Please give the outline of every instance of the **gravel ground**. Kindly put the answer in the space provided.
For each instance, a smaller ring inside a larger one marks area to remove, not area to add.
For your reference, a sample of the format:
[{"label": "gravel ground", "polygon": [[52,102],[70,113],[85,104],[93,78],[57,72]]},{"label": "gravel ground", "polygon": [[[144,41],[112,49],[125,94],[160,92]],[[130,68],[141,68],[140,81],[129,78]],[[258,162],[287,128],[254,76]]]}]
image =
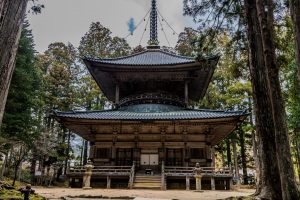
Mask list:
[{"label": "gravel ground", "polygon": [[[96,197],[94,198],[90,198],[87,200],[102,199],[99,197],[123,197],[119,199],[125,199],[124,197],[131,197],[137,200],[198,200],[212,200],[223,199],[231,197],[249,196],[255,192],[253,189],[240,189],[236,191],[215,191],[207,190],[201,193],[197,192],[180,190],[169,190],[165,191],[155,190],[141,190],[133,189],[135,190],[112,189],[96,189],[86,190],[70,188],[51,188],[35,187],[35,192],[43,196],[50,200],[59,199],[63,197],[86,195],[84,196]],[[84,198],[70,198],[78,200]]]}]

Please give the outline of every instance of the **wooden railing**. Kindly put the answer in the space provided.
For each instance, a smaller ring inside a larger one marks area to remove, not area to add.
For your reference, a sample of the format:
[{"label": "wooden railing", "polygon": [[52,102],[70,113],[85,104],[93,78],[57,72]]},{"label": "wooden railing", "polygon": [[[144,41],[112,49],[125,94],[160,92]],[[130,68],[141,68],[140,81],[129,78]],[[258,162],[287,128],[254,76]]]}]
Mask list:
[{"label": "wooden railing", "polygon": [[[132,166],[95,166],[92,171],[92,175],[99,175],[114,176],[118,175],[123,176],[131,176]],[[70,175],[83,175],[85,171],[85,167],[83,166],[73,166],[75,167],[70,167],[67,174]]]},{"label": "wooden railing", "polygon": [[[164,170],[164,174],[167,176],[194,176],[194,167],[183,167],[169,166],[165,166]],[[219,168],[209,167],[201,167],[202,171],[202,173],[201,174],[205,176],[227,176],[232,176],[232,173],[230,168],[228,167]]]}]

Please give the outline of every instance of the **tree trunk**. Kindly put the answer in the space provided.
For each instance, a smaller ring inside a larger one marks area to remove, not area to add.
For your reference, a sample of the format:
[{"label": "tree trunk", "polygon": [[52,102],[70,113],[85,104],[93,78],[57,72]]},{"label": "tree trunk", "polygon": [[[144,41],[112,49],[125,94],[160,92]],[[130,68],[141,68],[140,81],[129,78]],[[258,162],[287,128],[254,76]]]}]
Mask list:
[{"label": "tree trunk", "polygon": [[294,28],[295,38],[296,50],[295,48],[296,56],[297,71],[298,89],[298,94],[300,97],[300,1],[298,0],[290,0],[290,9],[291,15],[293,22]]},{"label": "tree trunk", "polygon": [[[290,10],[293,23],[294,32],[295,38],[295,50],[296,56],[297,74],[296,93],[296,97],[299,101],[300,99],[300,1],[298,0],[290,0],[289,2],[290,6]],[[299,130],[296,130],[296,134],[295,132],[296,138],[296,148],[298,163],[298,172],[299,182],[300,180],[300,157],[299,142],[297,141],[299,136]]]},{"label": "tree trunk", "polygon": [[70,143],[71,133],[69,129],[68,134],[68,138],[67,145],[66,156],[64,166],[65,164],[64,171],[65,176],[67,173],[68,164],[70,151]]},{"label": "tree trunk", "polygon": [[300,195],[295,181],[295,177],[291,158],[290,145],[287,126],[287,118],[285,110],[284,101],[282,96],[280,83],[279,76],[279,69],[276,63],[276,59],[274,39],[273,35],[274,31],[274,18],[273,14],[274,10],[274,4],[273,0],[264,1],[262,0],[257,0],[257,10],[261,34],[262,35],[263,51],[264,60],[267,71],[269,96],[270,96],[272,112],[275,129],[276,153],[277,161],[280,174],[282,194],[282,200],[296,199],[300,199]]},{"label": "tree trunk", "polygon": [[15,183],[17,179],[18,169],[19,169],[19,165],[15,165],[17,166],[14,166],[14,177],[13,181],[12,186],[15,186]]},{"label": "tree trunk", "polygon": [[84,151],[84,147],[85,141],[82,137],[82,146],[81,150],[80,163],[81,167],[83,165],[83,161]]},{"label": "tree trunk", "polygon": [[87,153],[88,149],[88,143],[85,139],[84,145],[83,149],[84,147],[83,161],[83,165],[86,165],[87,164],[87,160],[88,152]]},{"label": "tree trunk", "polygon": [[249,97],[249,113],[251,113],[250,118],[250,123],[253,128],[251,132],[252,146],[253,155],[255,167],[256,169],[256,183],[259,183],[260,181],[260,167],[258,155],[258,145],[256,139],[256,131],[254,129],[255,125],[254,124],[254,116],[257,114],[253,113],[252,101]]},{"label": "tree trunk", "polygon": [[264,64],[262,41],[257,15],[256,2],[252,0],[245,0],[245,14],[247,22],[247,33],[249,49],[250,72],[252,85],[254,106],[256,116],[256,129],[258,145],[258,150],[260,162],[260,179],[256,194],[261,198],[281,200],[280,176],[277,164],[276,155],[275,130],[272,118],[271,102],[268,93],[266,71]]},{"label": "tree trunk", "polygon": [[242,167],[243,173],[243,180],[244,184],[248,184],[247,166],[246,150],[245,145],[245,135],[244,131],[240,128],[239,129],[239,138],[241,150]]},{"label": "tree trunk", "polygon": [[35,183],[35,172],[37,160],[37,154],[36,150],[37,152],[36,148],[33,148],[32,151],[32,157],[30,170],[31,178],[31,184],[34,185]]},{"label": "tree trunk", "polygon": [[17,52],[19,40],[21,35],[22,24],[25,15],[27,3],[28,0],[1,0],[0,3],[0,47],[0,103],[0,126],[1,126],[7,98],[9,88],[11,80],[15,65],[15,57]]},{"label": "tree trunk", "polygon": [[233,152],[234,162],[235,176],[237,179],[237,183],[239,186],[240,182],[240,177],[239,173],[238,160],[237,155],[236,140],[234,139],[232,140]]},{"label": "tree trunk", "polygon": [[231,152],[230,143],[230,139],[227,139],[226,142],[227,157],[227,163],[228,167],[231,166],[232,162]]}]

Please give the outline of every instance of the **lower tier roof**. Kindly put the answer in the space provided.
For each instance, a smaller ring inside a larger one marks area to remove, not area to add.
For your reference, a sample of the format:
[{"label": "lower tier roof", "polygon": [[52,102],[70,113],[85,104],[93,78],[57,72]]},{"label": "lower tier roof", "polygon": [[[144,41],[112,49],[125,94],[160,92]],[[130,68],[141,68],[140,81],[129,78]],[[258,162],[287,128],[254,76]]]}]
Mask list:
[{"label": "lower tier roof", "polygon": [[100,120],[160,120],[187,120],[208,119],[229,118],[234,117],[238,118],[240,117],[244,118],[247,114],[243,111],[217,111],[213,110],[193,109],[188,109],[170,105],[150,104],[141,104],[137,105],[128,106],[118,109],[107,110],[99,111],[82,111],[60,112],[58,111],[54,112],[54,116],[58,118],[72,118],[77,119]]}]

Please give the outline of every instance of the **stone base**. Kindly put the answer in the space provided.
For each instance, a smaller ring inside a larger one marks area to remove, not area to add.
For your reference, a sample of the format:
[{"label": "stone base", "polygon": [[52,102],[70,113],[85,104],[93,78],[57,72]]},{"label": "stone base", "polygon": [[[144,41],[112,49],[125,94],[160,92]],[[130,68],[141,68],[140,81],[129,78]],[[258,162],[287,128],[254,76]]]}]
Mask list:
[{"label": "stone base", "polygon": [[92,189],[92,187],[84,187],[81,189],[86,190]]},{"label": "stone base", "polygon": [[194,190],[194,192],[204,193],[203,192],[205,191],[203,190]]}]

